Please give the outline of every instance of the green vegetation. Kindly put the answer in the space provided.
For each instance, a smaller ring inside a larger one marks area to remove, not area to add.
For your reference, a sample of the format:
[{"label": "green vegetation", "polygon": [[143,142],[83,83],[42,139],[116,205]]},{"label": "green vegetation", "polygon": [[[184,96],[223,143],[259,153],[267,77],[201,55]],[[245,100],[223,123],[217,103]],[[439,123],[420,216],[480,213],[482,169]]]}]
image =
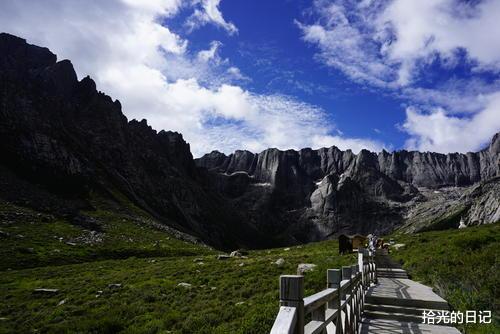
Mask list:
[{"label": "green vegetation", "polygon": [[103,259],[121,259],[130,257],[173,256],[209,254],[214,252],[208,248],[200,246],[174,238],[163,231],[148,227],[147,222],[152,221],[146,214],[140,215],[125,212],[119,213],[113,211],[101,204],[97,210],[85,212],[85,216],[90,223],[61,219],[3,202],[0,206],[0,238],[2,246],[0,250],[0,270],[36,267],[47,265],[58,265],[91,261]]},{"label": "green vegetation", "polygon": [[[356,263],[355,255],[337,256],[338,245],[336,241],[328,241],[295,247],[253,251],[245,258],[215,259],[218,252],[207,247],[180,240],[148,223],[151,218],[133,206],[121,211],[103,202],[93,203],[97,210],[83,213],[91,220],[82,223],[52,217],[4,202],[0,206],[0,333],[267,333],[271,327],[278,309],[278,279],[281,274],[294,274],[299,263],[313,263],[317,265],[315,271],[306,273],[306,296],[325,288],[325,269]],[[406,247],[391,254],[401,261],[414,278],[434,287],[457,310],[491,310],[498,316],[500,224],[490,226],[406,235],[393,235],[398,243],[405,243]],[[492,326],[467,327],[467,333],[492,333],[499,328]],[[59,289],[56,293],[37,294],[33,291],[38,288]],[[274,261],[282,257],[286,262],[280,268]],[[178,284],[187,282],[191,286],[183,286]],[[98,231],[89,237],[92,229]]]},{"label": "green vegetation", "polygon": [[[135,223],[130,215],[102,208],[86,214],[100,221],[102,241],[90,244],[80,242],[79,236],[88,234],[89,230],[62,220],[49,220],[35,212],[4,203],[0,212],[16,220],[2,220],[0,230],[9,236],[1,235],[0,265],[0,333],[249,333],[265,333],[270,329],[278,309],[278,279],[281,274],[295,274],[298,263],[314,263],[318,268],[306,274],[306,295],[325,289],[327,269],[355,263],[355,255],[337,256],[338,245],[334,240],[283,249],[251,251],[247,258],[216,259],[217,252],[206,247],[178,240],[164,232]],[[55,294],[34,294],[36,288],[59,289]],[[286,262],[280,268],[273,262],[282,257]],[[178,283],[189,283],[191,287],[182,287]],[[72,239],[77,245],[67,245]]]},{"label": "green vegetation", "polygon": [[469,333],[498,333],[500,326],[500,273],[500,223],[491,225],[466,228],[467,229],[426,232],[412,235],[393,235],[397,243],[404,243],[406,247],[391,253],[392,257],[402,262],[404,267],[414,279],[433,287],[435,291],[449,302],[453,309],[462,311],[471,310],[490,310],[496,316],[491,326],[479,325],[459,328]]}]

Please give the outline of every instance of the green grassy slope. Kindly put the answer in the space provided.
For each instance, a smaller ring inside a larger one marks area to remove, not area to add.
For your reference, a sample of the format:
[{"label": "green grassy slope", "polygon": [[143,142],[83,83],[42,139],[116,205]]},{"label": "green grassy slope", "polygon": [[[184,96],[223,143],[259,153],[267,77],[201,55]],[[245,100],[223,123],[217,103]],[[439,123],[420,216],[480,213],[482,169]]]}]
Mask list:
[{"label": "green grassy slope", "polygon": [[[95,221],[99,231],[96,239],[89,238],[89,234],[96,226],[87,226],[64,219],[58,219],[4,202],[0,204],[0,333],[267,333],[271,327],[278,309],[278,279],[281,274],[295,274],[298,263],[313,263],[317,265],[316,270],[305,274],[306,296],[325,288],[325,270],[356,262],[356,255],[339,256],[337,241],[328,241],[295,247],[255,251],[251,251],[248,258],[215,259],[218,252],[207,247],[179,240],[174,236],[147,223],[151,218],[133,206],[117,209],[110,204],[97,201],[93,204],[96,210],[84,213]],[[498,315],[498,275],[499,223],[492,226],[397,236],[395,241],[406,243],[406,248],[392,254],[403,262],[413,277],[435,287],[457,309],[490,309]],[[494,332],[498,327],[482,327],[466,328],[471,333]],[[38,288],[59,289],[56,294],[38,295],[33,291]],[[280,268],[273,262],[282,257],[286,263]],[[188,283],[192,287],[182,287],[178,283]]]},{"label": "green grassy slope", "polygon": [[[322,242],[288,250],[280,249],[251,252],[247,259],[233,258],[226,260],[217,260],[215,255],[138,258],[98,261],[88,263],[6,271],[0,277],[2,307],[0,311],[0,331],[11,331],[32,332],[36,329],[41,333],[48,332],[55,333],[76,332],[111,333],[119,331],[126,333],[218,333],[264,333],[270,329],[278,308],[278,275],[295,273],[297,264],[305,262],[319,265],[315,271],[306,274],[306,294],[311,294],[325,288],[326,269],[354,263],[354,255],[336,256],[338,245],[334,242]],[[55,296],[38,296],[32,292],[36,288],[55,288],[60,290]],[[273,263],[280,257],[285,258],[285,265],[281,268]],[[192,284],[191,289],[177,285],[182,282]],[[108,284],[122,284],[121,288],[111,288]]]},{"label": "green grassy slope", "polygon": [[[294,247],[250,252],[248,258],[215,259],[218,251],[177,239],[172,235],[144,224],[150,217],[133,207],[118,211],[104,203],[92,203],[98,209],[84,213],[97,222],[98,238],[89,238],[89,233],[97,226],[81,226],[65,219],[58,219],[4,202],[0,206],[0,241],[0,333],[264,333],[270,329],[278,309],[278,282],[280,274],[295,274],[298,263],[313,263],[318,266],[314,272],[306,273],[306,294],[311,294],[325,288],[327,269],[355,263],[355,255],[338,256],[338,243],[331,241]],[[33,291],[38,288],[59,289],[56,294],[38,295]],[[286,263],[280,268],[273,262],[282,257]],[[190,283],[192,288],[181,287],[178,283]]]},{"label": "green grassy slope", "polygon": [[87,221],[80,222],[62,218],[58,218],[5,202],[0,202],[0,270],[13,269],[84,262],[103,259],[137,257],[191,255],[213,253],[209,248],[179,240],[165,232],[148,225],[153,219],[138,210],[115,211],[100,202],[95,210],[84,212]]},{"label": "green grassy slope", "polygon": [[495,324],[488,326],[483,325],[477,326],[470,325],[459,328],[468,333],[500,333],[500,223],[496,224],[476,227],[472,227],[460,230],[451,230],[427,232],[411,235],[406,234],[394,236],[396,242],[406,244],[404,248],[391,253],[392,257],[402,262],[405,269],[412,275],[412,279],[420,281],[433,287],[435,291],[446,299],[455,310],[490,310],[496,315]]}]

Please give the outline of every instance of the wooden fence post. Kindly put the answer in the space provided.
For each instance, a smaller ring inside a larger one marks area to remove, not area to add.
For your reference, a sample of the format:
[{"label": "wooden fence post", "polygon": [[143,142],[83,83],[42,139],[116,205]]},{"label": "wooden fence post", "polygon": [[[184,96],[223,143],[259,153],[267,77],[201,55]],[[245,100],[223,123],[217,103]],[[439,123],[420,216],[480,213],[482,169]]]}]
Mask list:
[{"label": "wooden fence post", "polygon": [[283,306],[295,307],[297,312],[297,320],[295,329],[293,333],[296,334],[304,334],[304,300],[303,302],[304,295],[304,277],[300,275],[281,275],[280,278],[280,305]]},{"label": "wooden fence post", "polygon": [[328,309],[337,309],[337,318],[335,324],[335,334],[343,334],[342,314],[341,303],[342,297],[342,293],[341,289],[340,284],[342,278],[341,269],[327,269],[327,288],[338,289],[338,298],[335,299],[328,302]]}]

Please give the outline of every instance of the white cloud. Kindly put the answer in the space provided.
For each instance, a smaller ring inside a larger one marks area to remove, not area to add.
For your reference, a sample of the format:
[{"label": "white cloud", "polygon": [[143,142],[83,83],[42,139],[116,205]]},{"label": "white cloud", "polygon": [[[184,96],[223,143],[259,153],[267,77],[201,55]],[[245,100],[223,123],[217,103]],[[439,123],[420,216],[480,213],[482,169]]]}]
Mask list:
[{"label": "white cloud", "polygon": [[351,149],[355,153],[357,153],[363,149],[366,149],[375,152],[380,152],[383,148],[387,149],[387,147],[379,141],[371,140],[367,139],[351,138],[346,138],[338,136],[324,135],[325,136],[317,135],[313,135],[313,147],[326,147],[335,146],[342,150]]},{"label": "white cloud", "polygon": [[395,0],[384,10],[378,18],[378,26],[389,25],[395,38],[387,49],[389,58],[402,62],[401,70],[410,72],[404,76],[410,76],[412,67],[415,61],[420,58],[431,57],[434,53],[438,53],[445,58],[454,58],[457,48],[465,48],[470,58],[478,62],[480,66],[495,67],[500,68],[500,41],[494,32],[498,30],[498,18],[500,14],[500,2],[496,0],[485,0],[475,5],[471,2],[463,2],[455,0],[421,0],[417,1]]},{"label": "white cloud", "polygon": [[451,152],[460,152],[475,151],[481,148],[490,141],[493,136],[500,128],[500,91],[486,97],[486,106],[482,111],[469,117],[461,117],[449,116],[443,109],[437,108],[429,113],[423,113],[412,107],[406,108],[407,117],[403,127],[411,136],[405,145],[410,149],[414,149],[424,151],[435,151],[444,153]]},{"label": "white cloud", "polygon": [[212,41],[208,50],[203,50],[199,52],[197,56],[200,61],[207,62],[218,58],[217,52],[222,43],[218,41]]},{"label": "white cloud", "polygon": [[[440,151],[464,151],[478,148],[496,132],[500,130],[500,112],[495,110],[494,96],[500,91],[498,75],[500,71],[500,41],[494,32],[498,30],[498,18],[500,14],[500,1],[490,0],[475,2],[452,0],[393,0],[387,1],[315,0],[313,7],[318,19],[311,24],[297,23],[303,34],[303,40],[318,47],[317,58],[327,65],[337,69],[356,82],[376,87],[405,100],[416,106],[408,109],[404,130],[411,135],[406,147]],[[430,64],[438,59],[443,68],[453,69],[463,58],[464,53],[471,73],[465,80],[451,77],[432,87],[419,85],[419,79],[425,78]],[[482,123],[486,118],[485,131],[480,128],[468,133],[470,138],[461,142],[455,140],[461,136],[461,131]],[[480,75],[486,72],[496,80],[485,79]]]},{"label": "white cloud", "polygon": [[234,24],[225,20],[219,8],[221,0],[193,0],[192,3],[200,8],[196,8],[194,13],[190,16],[186,22],[186,24],[191,31],[205,25],[206,24],[211,23],[226,30],[230,35],[235,34],[239,31]]},{"label": "white cloud", "polygon": [[[330,136],[334,129],[322,109],[285,96],[254,94],[234,84],[232,80],[242,80],[244,75],[226,59],[219,58],[218,49],[223,46],[218,42],[212,42],[209,48],[198,53],[190,53],[188,41],[160,23],[176,14],[182,5],[180,1],[172,0],[140,1],[136,0],[114,1],[89,0],[85,1],[12,1],[0,2],[0,30],[26,38],[29,42],[48,47],[61,58],[71,59],[80,78],[89,73],[95,80],[99,89],[120,100],[125,114],[130,118],[147,119],[154,128],[179,131],[190,144],[194,155],[198,156],[215,149],[228,153],[237,149],[262,150],[269,147],[277,147],[283,149],[335,144],[344,148],[351,147],[357,150],[364,145],[373,149],[380,149],[382,144],[369,141]],[[202,3],[212,19],[221,22],[222,15],[217,14],[219,1]]]}]

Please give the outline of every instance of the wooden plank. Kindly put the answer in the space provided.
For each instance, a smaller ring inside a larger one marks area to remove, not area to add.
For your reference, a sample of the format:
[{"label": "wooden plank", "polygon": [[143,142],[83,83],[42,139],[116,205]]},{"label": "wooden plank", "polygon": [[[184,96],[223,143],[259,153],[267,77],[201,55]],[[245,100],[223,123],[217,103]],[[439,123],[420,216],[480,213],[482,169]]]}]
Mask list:
[{"label": "wooden plank", "polygon": [[273,334],[294,334],[294,329],[296,324],[297,316],[296,308],[292,307],[281,306],[277,316],[270,333]]}]

